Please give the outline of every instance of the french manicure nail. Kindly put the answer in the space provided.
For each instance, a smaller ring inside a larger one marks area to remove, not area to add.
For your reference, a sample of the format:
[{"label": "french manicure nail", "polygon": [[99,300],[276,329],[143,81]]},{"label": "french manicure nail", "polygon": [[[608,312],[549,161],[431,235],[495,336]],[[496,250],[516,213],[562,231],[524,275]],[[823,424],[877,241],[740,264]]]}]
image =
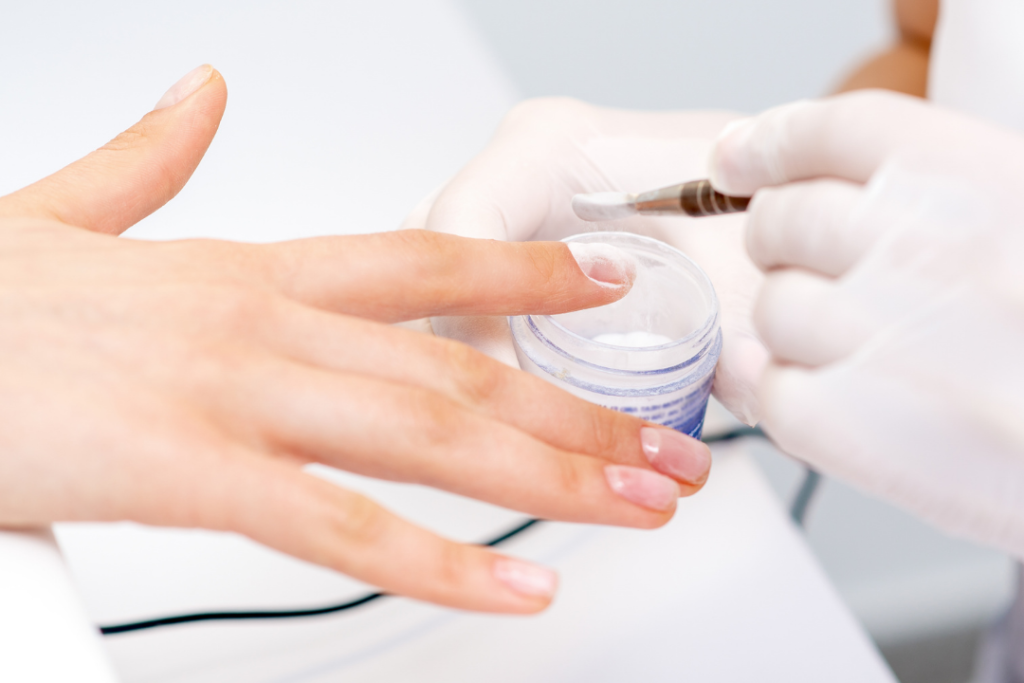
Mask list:
[{"label": "french manicure nail", "polygon": [[711,453],[709,448],[701,442],[687,437],[674,430],[644,427],[640,431],[641,447],[648,460],[655,469],[669,476],[695,484],[703,482],[707,477],[711,464]]},{"label": "french manicure nail", "polygon": [[497,558],[493,566],[493,573],[496,578],[512,590],[525,596],[550,598],[555,594],[558,582],[556,573],[549,569],[525,562],[508,558]]},{"label": "french manicure nail", "polygon": [[154,111],[172,106],[182,101],[208,82],[213,72],[213,67],[207,64],[192,70],[171,87],[160,99],[154,107]]},{"label": "french manicure nail", "polygon": [[635,259],[624,251],[609,244],[569,242],[567,246],[584,274],[593,281],[604,287],[620,288],[632,284],[635,279],[637,267]]},{"label": "french manicure nail", "polygon": [[610,487],[616,494],[633,503],[657,511],[666,511],[674,507],[680,494],[679,486],[675,481],[657,473],[634,467],[614,465],[607,465],[605,469],[606,478]]}]

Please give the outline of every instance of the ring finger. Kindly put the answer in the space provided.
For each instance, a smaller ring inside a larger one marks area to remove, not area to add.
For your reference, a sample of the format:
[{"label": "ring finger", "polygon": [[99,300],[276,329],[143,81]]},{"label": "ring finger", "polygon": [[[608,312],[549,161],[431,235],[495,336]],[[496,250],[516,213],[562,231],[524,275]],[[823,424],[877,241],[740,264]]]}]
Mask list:
[{"label": "ring finger", "polygon": [[621,465],[554,447],[511,426],[467,409],[436,392],[376,379],[326,371],[268,357],[238,377],[227,395],[228,419],[256,447],[273,452],[284,452],[372,477],[427,485],[546,518],[647,528],[661,526],[672,516],[680,490],[675,481],[646,468]]}]

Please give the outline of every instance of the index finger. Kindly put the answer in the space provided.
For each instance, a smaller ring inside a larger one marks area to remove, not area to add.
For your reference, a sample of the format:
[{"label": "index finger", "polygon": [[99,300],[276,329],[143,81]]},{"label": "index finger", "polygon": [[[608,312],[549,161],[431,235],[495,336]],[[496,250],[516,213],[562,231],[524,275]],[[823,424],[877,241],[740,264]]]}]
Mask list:
[{"label": "index finger", "polygon": [[749,197],[762,187],[829,176],[864,184],[891,153],[909,143],[932,139],[940,141],[948,138],[951,125],[955,125],[960,117],[953,113],[940,110],[920,99],[884,91],[860,91],[821,100],[796,102],[772,109],[756,117],[735,122],[726,127],[713,149],[710,167],[710,178],[716,189],[727,194]]},{"label": "index finger", "polygon": [[273,280],[286,296],[315,307],[384,322],[397,322],[431,316],[550,314],[603,305],[616,301],[628,292],[636,275],[636,263],[627,253],[605,244],[569,245],[558,242],[513,243],[457,237],[418,229],[369,235],[317,238],[254,247],[261,251]]}]

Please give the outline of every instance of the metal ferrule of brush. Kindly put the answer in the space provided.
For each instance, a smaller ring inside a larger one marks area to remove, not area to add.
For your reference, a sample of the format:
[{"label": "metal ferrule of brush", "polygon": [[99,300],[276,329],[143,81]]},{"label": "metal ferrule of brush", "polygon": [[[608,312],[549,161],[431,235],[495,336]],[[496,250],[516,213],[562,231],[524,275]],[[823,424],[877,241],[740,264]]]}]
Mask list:
[{"label": "metal ferrule of brush", "polygon": [[637,195],[635,205],[638,213],[655,215],[680,214],[696,217],[742,212],[746,210],[751,198],[727,196],[714,190],[709,181],[704,179],[671,186],[647,192]]}]

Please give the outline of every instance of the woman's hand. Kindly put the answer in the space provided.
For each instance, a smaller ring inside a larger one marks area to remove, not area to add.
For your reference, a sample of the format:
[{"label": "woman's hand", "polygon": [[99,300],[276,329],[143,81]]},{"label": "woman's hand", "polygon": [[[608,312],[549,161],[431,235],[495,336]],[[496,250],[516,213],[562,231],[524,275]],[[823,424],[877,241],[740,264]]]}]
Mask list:
[{"label": "woman's hand", "polygon": [[[404,226],[466,236],[515,241],[559,239],[599,227],[576,218],[570,208],[573,194],[608,191],[644,191],[706,176],[708,156],[717,133],[736,116],[725,112],[644,112],[606,109],[567,99],[541,99],[524,102],[508,114],[489,146],[438,193],[424,201],[407,220]],[[673,245],[695,260],[711,277],[721,303],[723,344],[714,386],[715,397],[749,425],[760,417],[753,387],[769,355],[754,333],[751,318],[754,296],[763,279],[743,247],[743,215],[705,218],[639,216],[601,224],[600,229],[624,230],[652,236]],[[518,366],[506,320],[449,318],[433,320],[435,333],[465,341],[512,366]]]},{"label": "woman's hand", "polygon": [[1024,360],[1024,220],[1020,214],[1024,182],[1024,136],[911,98],[880,92],[865,92],[784,106],[732,127],[717,143],[711,179],[721,191],[754,195],[747,238],[750,254],[768,275],[755,309],[756,326],[773,357],[758,387],[767,430],[785,451],[910,510],[950,532],[998,546],[1018,556],[1024,553]]},{"label": "woman's hand", "polygon": [[560,243],[511,244],[414,231],[257,245],[197,240],[157,243],[113,237],[173,197],[193,172],[215,132],[227,99],[223,80],[210,67],[200,67],[171,90],[156,110],[104,148],[41,182],[0,200],[0,525],[17,526],[64,520],[115,520],[235,531],[300,558],[336,569],[395,593],[467,609],[531,613],[547,605],[557,583],[549,570],[440,538],[391,514],[371,501],[304,472],[304,463],[319,462],[373,477],[430,485],[546,518],[650,528],[670,519],[678,496],[699,490],[711,465],[707,447],[668,430],[649,427],[634,418],[597,407],[453,342],[385,324],[432,315],[555,313],[612,302],[628,291],[633,274],[630,260],[600,261]]}]

